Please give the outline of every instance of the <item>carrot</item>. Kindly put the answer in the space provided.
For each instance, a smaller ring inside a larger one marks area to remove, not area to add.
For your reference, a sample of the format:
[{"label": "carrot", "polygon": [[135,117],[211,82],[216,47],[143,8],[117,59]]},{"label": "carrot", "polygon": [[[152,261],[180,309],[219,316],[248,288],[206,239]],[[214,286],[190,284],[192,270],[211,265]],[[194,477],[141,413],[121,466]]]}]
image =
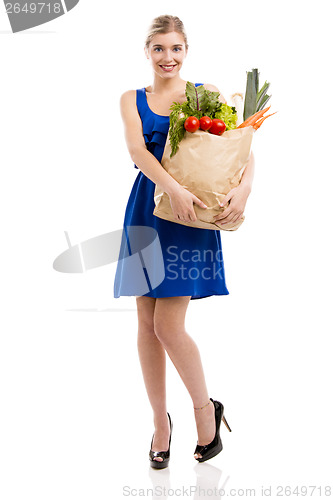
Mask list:
[{"label": "carrot", "polygon": [[259,119],[253,126],[254,129],[257,130],[263,122],[265,117],[263,117]]},{"label": "carrot", "polygon": [[261,118],[258,120],[256,122],[253,126],[253,127],[256,131],[262,124],[265,119],[275,114],[277,112],[275,112],[273,113]]},{"label": "carrot", "polygon": [[236,128],[241,128],[253,125],[256,121],[264,115],[264,113],[270,109],[270,106],[266,108],[260,111],[259,111],[253,115],[252,115],[246,120],[242,123]]},{"label": "carrot", "polygon": [[270,106],[266,108],[260,111],[259,111],[253,115],[252,115],[246,120],[237,127],[237,128],[241,128],[253,125],[256,121],[264,115],[264,113],[270,109]]}]

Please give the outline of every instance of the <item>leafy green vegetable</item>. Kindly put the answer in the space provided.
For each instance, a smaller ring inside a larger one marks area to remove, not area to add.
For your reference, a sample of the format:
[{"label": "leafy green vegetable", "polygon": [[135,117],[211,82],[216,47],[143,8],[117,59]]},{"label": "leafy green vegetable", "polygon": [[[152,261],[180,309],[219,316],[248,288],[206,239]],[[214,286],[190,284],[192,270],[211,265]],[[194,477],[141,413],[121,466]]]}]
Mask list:
[{"label": "leafy green vegetable", "polygon": [[170,122],[169,129],[169,136],[171,148],[171,152],[170,157],[174,155],[177,152],[180,141],[182,140],[185,134],[184,123],[188,115],[190,116],[185,108],[187,107],[187,102],[183,104],[175,103],[171,106]]},{"label": "leafy green vegetable", "polygon": [[206,89],[201,85],[197,87],[191,82],[187,82],[185,91],[187,99],[183,104],[174,102],[170,108],[171,112],[170,117],[169,135],[171,148],[170,158],[177,152],[180,142],[183,138],[185,133],[184,123],[187,117],[194,116],[199,119],[203,116],[208,116],[211,118],[219,118],[226,122],[227,130],[236,128],[237,116],[235,108],[222,103],[219,99],[219,92],[212,92]]},{"label": "leafy green vegetable", "polygon": [[267,91],[270,85],[266,80],[263,86],[258,93],[257,96],[256,111],[259,111],[263,109],[266,105],[271,96],[269,96],[267,95]]},{"label": "leafy green vegetable", "polygon": [[206,107],[207,97],[204,87],[202,85],[197,87],[190,82],[186,82],[186,91],[187,101],[190,108],[193,112],[202,111]]},{"label": "leafy green vegetable", "polygon": [[237,125],[237,116],[236,109],[237,108],[228,106],[227,104],[221,103],[221,110],[216,112],[214,117],[220,119],[224,121],[226,125],[226,130],[236,129]]},{"label": "leafy green vegetable", "polygon": [[247,72],[247,81],[245,97],[244,104],[244,108],[243,117],[244,121],[249,117],[253,115],[256,111],[256,104],[258,89],[258,69],[254,69],[251,71]]}]

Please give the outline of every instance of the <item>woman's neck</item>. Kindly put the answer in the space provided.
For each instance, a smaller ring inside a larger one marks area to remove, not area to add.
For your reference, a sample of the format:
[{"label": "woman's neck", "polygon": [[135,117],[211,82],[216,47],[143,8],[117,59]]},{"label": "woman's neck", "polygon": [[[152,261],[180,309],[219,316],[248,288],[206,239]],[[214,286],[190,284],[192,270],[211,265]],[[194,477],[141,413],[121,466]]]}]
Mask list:
[{"label": "woman's neck", "polygon": [[160,94],[174,92],[185,87],[186,82],[180,78],[179,74],[173,78],[169,79],[164,79],[155,74],[153,83],[151,86],[151,92],[155,94]]}]

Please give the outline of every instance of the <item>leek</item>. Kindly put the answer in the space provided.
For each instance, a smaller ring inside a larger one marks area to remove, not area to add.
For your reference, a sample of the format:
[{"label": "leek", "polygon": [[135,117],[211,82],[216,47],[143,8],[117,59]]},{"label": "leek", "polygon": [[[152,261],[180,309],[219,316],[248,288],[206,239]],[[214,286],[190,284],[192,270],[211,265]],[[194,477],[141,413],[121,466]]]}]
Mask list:
[{"label": "leek", "polygon": [[244,121],[251,116],[257,112],[263,109],[266,105],[271,96],[267,95],[267,91],[270,85],[266,80],[264,84],[259,90],[259,74],[258,69],[252,69],[252,71],[247,72],[247,81],[245,97],[244,104],[243,119]]}]

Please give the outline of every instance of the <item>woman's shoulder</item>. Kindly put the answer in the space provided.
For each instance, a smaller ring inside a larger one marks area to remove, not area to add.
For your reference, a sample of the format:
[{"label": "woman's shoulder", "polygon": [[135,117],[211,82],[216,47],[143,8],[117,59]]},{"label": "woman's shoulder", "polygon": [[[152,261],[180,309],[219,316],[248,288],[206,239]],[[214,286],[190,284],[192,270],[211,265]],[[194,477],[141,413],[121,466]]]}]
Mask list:
[{"label": "woman's shoulder", "polygon": [[136,104],[137,94],[139,93],[141,98],[142,98],[141,94],[143,94],[145,90],[144,86],[143,88],[139,89],[134,89],[128,90],[122,93],[120,97],[120,101],[121,105],[134,104]]},{"label": "woman's shoulder", "polygon": [[126,91],[121,94],[120,99],[120,105],[121,109],[128,110],[132,108],[136,108],[137,102],[137,90],[135,90],[131,89]]},{"label": "woman's shoulder", "polygon": [[136,90],[128,90],[124,92],[121,95],[120,99],[122,102],[126,102],[131,101],[136,97]]},{"label": "woman's shoulder", "polygon": [[203,85],[207,90],[214,91],[218,91],[218,88],[217,87],[213,85],[208,83],[204,83]]},{"label": "woman's shoulder", "polygon": [[133,112],[135,115],[137,111],[136,98],[136,91],[134,90],[128,90],[124,92],[123,92],[120,97],[119,103],[122,116],[125,117],[133,116]]},{"label": "woman's shoulder", "polygon": [[215,85],[209,84],[204,83],[203,86],[204,86],[206,90],[208,90],[212,92],[219,92],[220,96],[220,100],[224,103],[226,103],[226,99],[223,96],[219,90]]}]

